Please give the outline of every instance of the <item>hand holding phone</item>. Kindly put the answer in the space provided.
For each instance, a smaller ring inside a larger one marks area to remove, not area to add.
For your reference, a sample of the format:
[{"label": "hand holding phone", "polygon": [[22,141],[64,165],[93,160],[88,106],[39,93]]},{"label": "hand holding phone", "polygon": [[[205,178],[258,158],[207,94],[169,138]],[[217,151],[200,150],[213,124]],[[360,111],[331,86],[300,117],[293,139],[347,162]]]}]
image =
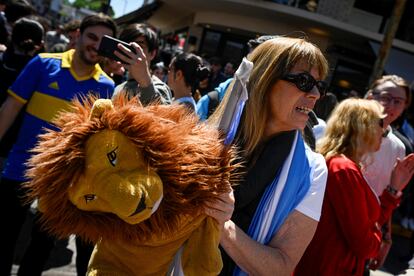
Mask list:
[{"label": "hand holding phone", "polygon": [[145,53],[138,43],[134,42],[129,44],[123,41],[105,35],[102,39],[98,51],[98,55],[104,56],[122,63],[124,67],[128,70],[129,76],[137,81],[140,86],[144,87],[148,87],[151,83],[151,76],[148,65],[150,61],[147,58]]},{"label": "hand holding phone", "polygon": [[[107,35],[104,35],[102,39],[98,49],[98,54],[105,57],[118,61],[122,63],[126,63],[118,57],[114,52],[117,51],[123,54],[123,52],[118,48],[118,44],[120,44],[124,46],[134,53],[136,53],[136,52],[135,48],[131,45],[125,42]],[[124,54],[126,57],[128,56]]]}]

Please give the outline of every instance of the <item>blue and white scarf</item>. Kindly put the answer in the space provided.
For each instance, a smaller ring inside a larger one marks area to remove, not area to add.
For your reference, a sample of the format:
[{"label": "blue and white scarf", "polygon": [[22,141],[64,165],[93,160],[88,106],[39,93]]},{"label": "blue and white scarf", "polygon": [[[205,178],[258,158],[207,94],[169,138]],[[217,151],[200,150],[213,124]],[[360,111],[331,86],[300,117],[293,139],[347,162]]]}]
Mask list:
[{"label": "blue and white scarf", "polygon": [[[305,196],[310,187],[310,176],[311,168],[306,157],[304,141],[297,130],[295,139],[289,154],[278,174],[271,184],[266,189],[257,208],[254,216],[248,231],[248,235],[253,239],[260,243],[265,245],[269,243],[275,234],[291,212],[295,209]],[[248,275],[238,267],[236,267],[233,276]]]}]

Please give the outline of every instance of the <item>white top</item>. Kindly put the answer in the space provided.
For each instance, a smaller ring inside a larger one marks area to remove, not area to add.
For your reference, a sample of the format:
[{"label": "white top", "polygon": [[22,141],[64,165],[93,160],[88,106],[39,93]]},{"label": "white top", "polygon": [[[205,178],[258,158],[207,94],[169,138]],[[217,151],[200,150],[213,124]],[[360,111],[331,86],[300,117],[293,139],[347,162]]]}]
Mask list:
[{"label": "white top", "polygon": [[322,138],[325,132],[327,124],[326,123],[323,119],[317,118],[318,122],[318,124],[314,126],[313,126],[312,130],[315,137],[316,142],[317,141],[321,138]]},{"label": "white top", "polygon": [[368,183],[379,197],[386,187],[386,186],[390,184],[392,171],[397,158],[403,159],[405,155],[405,147],[401,140],[394,135],[391,129],[386,137],[382,138],[380,149],[376,152],[367,156],[363,162],[364,165],[362,171],[364,176]]},{"label": "white top", "polygon": [[296,207],[296,210],[305,215],[319,222],[325,190],[327,180],[328,172],[325,159],[322,155],[314,152],[306,145],[306,156],[307,154],[311,169],[310,177],[311,179],[311,185],[308,192],[305,196],[301,203]]}]

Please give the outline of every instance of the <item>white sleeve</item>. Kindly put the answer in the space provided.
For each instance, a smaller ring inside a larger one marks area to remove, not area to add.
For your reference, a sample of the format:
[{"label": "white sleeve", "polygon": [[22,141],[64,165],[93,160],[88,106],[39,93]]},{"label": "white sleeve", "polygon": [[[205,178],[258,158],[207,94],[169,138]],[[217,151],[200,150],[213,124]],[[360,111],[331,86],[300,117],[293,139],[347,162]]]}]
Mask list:
[{"label": "white sleeve", "polygon": [[328,172],[325,160],[323,156],[308,149],[307,154],[311,168],[310,179],[311,177],[311,182],[310,187],[308,192],[303,199],[296,208],[296,210],[309,217],[319,222],[325,190],[327,180]]}]

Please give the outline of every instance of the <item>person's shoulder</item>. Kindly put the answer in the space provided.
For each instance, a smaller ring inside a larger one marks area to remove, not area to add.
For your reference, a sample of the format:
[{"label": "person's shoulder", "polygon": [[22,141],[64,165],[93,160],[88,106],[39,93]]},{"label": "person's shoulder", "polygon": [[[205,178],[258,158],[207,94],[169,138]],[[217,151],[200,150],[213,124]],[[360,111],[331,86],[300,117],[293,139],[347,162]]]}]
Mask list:
[{"label": "person's shoulder", "polygon": [[123,81],[125,82],[118,84],[120,85],[115,86],[114,91],[113,97],[114,95],[114,97],[120,93],[120,92],[125,90],[125,87],[127,83],[127,81]]},{"label": "person's shoulder", "polygon": [[208,95],[209,94],[206,94],[204,95],[199,99],[197,103],[197,107],[208,106],[210,99]]},{"label": "person's shoulder", "polygon": [[393,130],[389,132],[387,136],[382,139],[388,139],[390,147],[398,149],[403,149],[405,152],[405,148],[404,144],[401,139],[397,137],[397,136],[394,132],[396,131],[394,130]]},{"label": "person's shoulder", "polygon": [[309,146],[305,144],[305,150],[307,158],[308,158],[309,164],[313,169],[317,171],[320,170],[326,171],[327,170],[326,161],[323,155],[312,150]]},{"label": "person's shoulder", "polygon": [[229,87],[229,86],[233,80],[233,78],[229,78],[223,82],[220,83],[218,87],[217,87],[214,89],[218,92],[219,100],[221,101]]},{"label": "person's shoulder", "polygon": [[164,82],[157,77],[158,76],[152,75],[151,78],[153,85],[159,87],[164,87],[166,89],[170,90],[169,86]]},{"label": "person's shoulder", "polygon": [[45,64],[53,64],[60,65],[62,61],[63,55],[63,53],[41,53],[36,56],[37,57],[38,57],[40,63]]},{"label": "person's shoulder", "polygon": [[100,74],[98,81],[98,83],[106,85],[109,85],[113,87],[115,86],[115,84],[112,78],[109,76],[101,69]]},{"label": "person's shoulder", "polygon": [[403,143],[404,147],[405,150],[407,155],[413,152],[413,147],[409,139],[400,132],[399,130],[393,129],[393,133],[398,139],[399,140]]},{"label": "person's shoulder", "polygon": [[335,172],[345,170],[350,170],[348,169],[355,170],[359,170],[357,165],[351,160],[341,155],[336,155],[338,156],[334,156],[328,159],[327,162],[328,167],[331,172]]}]

